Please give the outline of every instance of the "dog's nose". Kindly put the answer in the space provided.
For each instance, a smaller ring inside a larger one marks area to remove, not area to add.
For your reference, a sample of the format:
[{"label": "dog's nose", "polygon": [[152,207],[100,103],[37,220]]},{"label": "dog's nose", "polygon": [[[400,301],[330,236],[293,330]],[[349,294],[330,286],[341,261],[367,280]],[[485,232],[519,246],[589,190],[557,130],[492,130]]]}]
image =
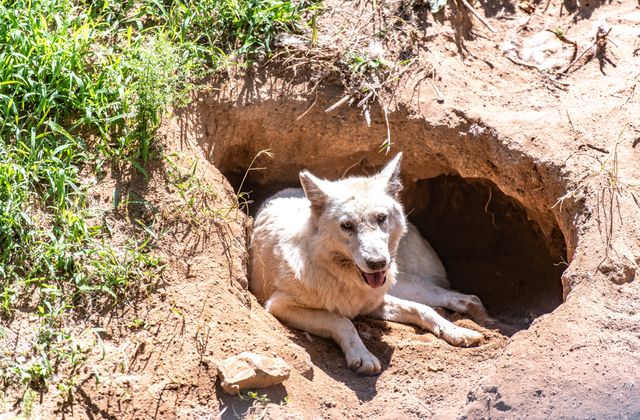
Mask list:
[{"label": "dog's nose", "polygon": [[383,260],[367,260],[367,266],[372,270],[377,271],[381,270],[385,267],[387,263],[385,259],[381,259]]}]

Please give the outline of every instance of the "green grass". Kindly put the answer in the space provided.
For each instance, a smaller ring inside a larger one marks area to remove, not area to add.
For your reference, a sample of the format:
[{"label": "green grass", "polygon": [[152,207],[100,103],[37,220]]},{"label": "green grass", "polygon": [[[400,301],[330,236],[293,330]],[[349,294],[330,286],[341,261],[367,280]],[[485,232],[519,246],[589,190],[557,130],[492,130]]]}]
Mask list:
[{"label": "green grass", "polygon": [[[153,135],[168,107],[185,105],[196,81],[232,62],[247,65],[270,54],[273,36],[280,31],[296,31],[309,4],[277,0],[128,1],[34,0],[0,1],[0,319],[7,320],[20,308],[37,314],[38,324],[28,349],[0,352],[0,381],[5,391],[22,385],[24,414],[32,410],[34,393],[47,391],[56,373],[66,372],[54,382],[62,398],[69,398],[75,386],[75,374],[87,351],[64,325],[81,305],[85,309],[113,305],[153,286],[163,266],[144,234],[133,238],[126,245],[112,245],[108,224],[92,222],[97,209],[91,209],[83,179],[101,175],[107,167],[135,168],[146,176],[146,162],[161,156]],[[197,188],[181,182],[181,190]],[[194,206],[184,196],[187,207]]]}]

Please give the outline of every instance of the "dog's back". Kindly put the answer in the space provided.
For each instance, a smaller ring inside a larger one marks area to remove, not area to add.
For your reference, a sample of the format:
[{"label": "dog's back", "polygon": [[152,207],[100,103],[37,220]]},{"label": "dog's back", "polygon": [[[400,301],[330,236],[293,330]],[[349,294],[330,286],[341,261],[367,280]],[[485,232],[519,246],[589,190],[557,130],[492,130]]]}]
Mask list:
[{"label": "dog's back", "polygon": [[276,288],[276,279],[283,277],[281,271],[289,268],[294,269],[300,265],[300,259],[290,245],[291,240],[304,234],[308,230],[307,223],[310,212],[310,202],[306,197],[303,190],[299,188],[288,188],[280,191],[266,200],[260,208],[255,218],[251,247],[251,272],[249,286],[252,293],[263,303],[272,295]]}]

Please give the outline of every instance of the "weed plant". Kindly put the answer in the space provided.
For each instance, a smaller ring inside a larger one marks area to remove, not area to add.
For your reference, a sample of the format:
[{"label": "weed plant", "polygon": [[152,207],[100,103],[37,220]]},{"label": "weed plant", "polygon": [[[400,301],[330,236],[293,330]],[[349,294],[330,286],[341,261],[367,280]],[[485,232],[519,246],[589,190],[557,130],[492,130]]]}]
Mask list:
[{"label": "weed plant", "polygon": [[[86,179],[100,175],[106,166],[134,168],[146,175],[145,164],[160,154],[153,137],[167,107],[186,104],[194,82],[234,60],[246,64],[271,53],[271,39],[277,32],[296,30],[308,5],[286,0],[119,1],[43,0],[0,0],[0,318],[4,326],[19,312],[32,312],[39,322],[27,346],[15,348],[7,344],[16,338],[0,325],[0,380],[5,392],[22,388],[23,414],[29,414],[37,392],[45,392],[53,382],[63,400],[73,395],[76,373],[88,350],[76,334],[65,327],[82,306],[85,311],[119,302],[154,284],[163,266],[146,238],[132,238],[126,245],[111,245],[108,226],[90,222],[94,210],[88,204]],[[99,335],[99,329],[89,331]]]}]

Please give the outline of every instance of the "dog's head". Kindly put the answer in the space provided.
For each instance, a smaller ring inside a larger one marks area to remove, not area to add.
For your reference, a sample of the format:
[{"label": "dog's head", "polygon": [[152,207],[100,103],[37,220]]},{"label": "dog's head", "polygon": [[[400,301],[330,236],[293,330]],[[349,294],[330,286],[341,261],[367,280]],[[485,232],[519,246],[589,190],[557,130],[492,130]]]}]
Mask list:
[{"label": "dog's head", "polygon": [[402,186],[400,178],[400,163],[402,155],[400,153],[377,174],[370,177],[355,177],[334,181],[320,179],[306,171],[300,172],[300,180],[306,195],[311,203],[313,221],[319,233],[314,236],[315,247],[341,266],[350,270],[356,269],[360,275],[358,281],[373,288],[379,287],[386,283],[388,273],[395,269],[394,261],[399,242],[408,227],[403,209],[398,199]]}]

